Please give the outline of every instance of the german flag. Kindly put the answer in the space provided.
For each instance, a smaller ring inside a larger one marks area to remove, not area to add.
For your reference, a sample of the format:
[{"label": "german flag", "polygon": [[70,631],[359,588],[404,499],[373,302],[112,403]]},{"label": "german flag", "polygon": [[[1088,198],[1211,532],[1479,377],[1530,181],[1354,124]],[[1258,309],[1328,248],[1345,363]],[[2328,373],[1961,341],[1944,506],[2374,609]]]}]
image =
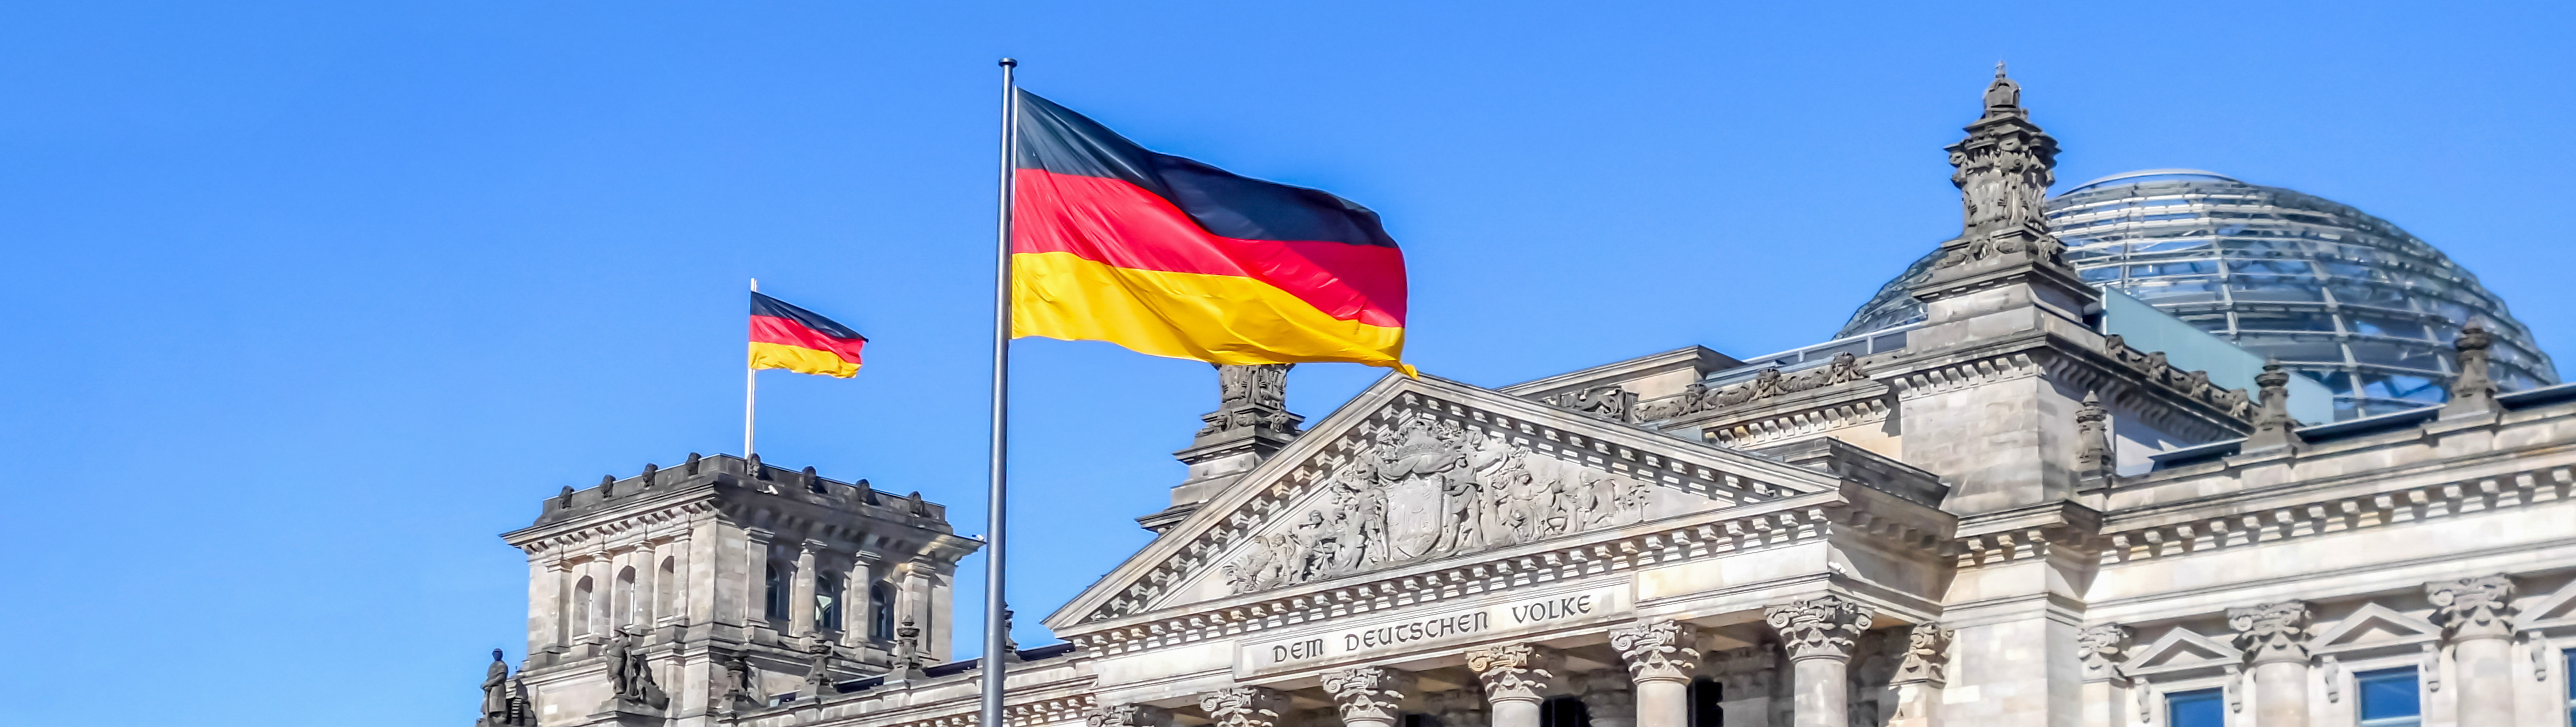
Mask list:
[{"label": "german flag", "polygon": [[845,378],[855,376],[861,365],[861,349],[867,341],[865,337],[832,320],[757,292],[751,292],[749,364],[753,370],[773,368]]},{"label": "german flag", "polygon": [[1018,94],[1012,241],[1012,336],[1107,341],[1147,354],[1234,365],[1311,362],[1354,362],[1414,372],[1401,362],[1407,290],[1403,256],[1372,210],[1325,192],[1242,177],[1190,159],[1152,152],[1055,103],[1023,91]]}]

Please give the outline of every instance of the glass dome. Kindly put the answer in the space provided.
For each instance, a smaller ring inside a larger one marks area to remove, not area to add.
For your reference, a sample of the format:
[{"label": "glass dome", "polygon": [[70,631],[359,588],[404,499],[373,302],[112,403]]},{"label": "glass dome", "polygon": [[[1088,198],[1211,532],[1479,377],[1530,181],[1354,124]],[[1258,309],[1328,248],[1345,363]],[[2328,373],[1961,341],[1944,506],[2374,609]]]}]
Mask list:
[{"label": "glass dome", "polygon": [[[2098,287],[2120,290],[2192,325],[2325,384],[2335,392],[2338,420],[2441,403],[2455,372],[2447,344],[2473,316],[2495,333],[2493,376],[2508,391],[2558,383],[2553,364],[2502,301],[2439,250],[2388,222],[2341,204],[2291,190],[2250,184],[2223,175],[2197,170],[2149,170],[2113,175],[2077,186],[2050,199],[2045,215],[2083,279]],[[1937,257],[1937,248],[1892,280],[1856,312],[1837,337],[1855,336],[1924,319],[1922,307],[1907,290],[1926,276]]]}]

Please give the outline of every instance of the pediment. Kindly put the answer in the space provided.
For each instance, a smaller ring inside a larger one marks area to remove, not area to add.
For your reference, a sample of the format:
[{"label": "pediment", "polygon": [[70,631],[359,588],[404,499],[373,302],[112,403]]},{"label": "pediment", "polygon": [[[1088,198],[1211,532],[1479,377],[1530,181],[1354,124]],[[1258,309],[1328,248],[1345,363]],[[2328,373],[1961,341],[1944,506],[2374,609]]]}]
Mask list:
[{"label": "pediment", "polygon": [[2382,643],[2410,641],[2436,637],[2440,633],[2438,627],[2426,620],[2407,615],[2377,603],[2368,603],[2313,638],[2314,648],[2322,650],[2345,646],[2364,646]]},{"label": "pediment", "polygon": [[2233,664],[2241,661],[2242,652],[2232,646],[2182,627],[2175,627],[2133,656],[2125,669],[2133,673],[2148,673],[2208,666],[2215,664]]},{"label": "pediment", "polygon": [[1309,429],[1047,620],[1056,629],[1243,595],[1317,587],[1349,577],[1616,530],[1640,522],[1833,489],[1835,476],[1430,376],[1414,379],[1390,375]]},{"label": "pediment", "polygon": [[2571,581],[2551,594],[2526,607],[2518,618],[2517,628],[2525,628],[2542,624],[2576,619],[2576,581]]}]

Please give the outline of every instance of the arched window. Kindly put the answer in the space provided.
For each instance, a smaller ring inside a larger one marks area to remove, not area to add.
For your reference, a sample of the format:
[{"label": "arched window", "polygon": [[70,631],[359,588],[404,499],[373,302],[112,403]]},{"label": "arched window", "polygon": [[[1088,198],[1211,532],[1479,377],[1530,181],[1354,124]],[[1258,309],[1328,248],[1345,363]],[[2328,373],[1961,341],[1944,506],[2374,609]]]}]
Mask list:
[{"label": "arched window", "polygon": [[819,629],[836,631],[842,628],[841,597],[839,579],[829,574],[818,573],[814,580],[815,609],[814,614],[815,626]]},{"label": "arched window", "polygon": [[783,619],[788,617],[789,611],[790,587],[779,565],[774,562],[767,566],[765,579],[766,585],[765,616],[770,619]]},{"label": "arched window", "polygon": [[636,569],[630,566],[621,569],[615,581],[610,604],[611,624],[612,630],[636,623]]},{"label": "arched window", "polygon": [[675,557],[665,557],[661,562],[655,584],[656,595],[653,609],[649,616],[657,618],[677,613],[678,609],[677,598],[680,585],[677,578]]},{"label": "arched window", "polygon": [[881,640],[892,640],[895,636],[895,620],[893,605],[893,593],[891,587],[884,583],[875,583],[869,589],[870,638]]},{"label": "arched window", "polygon": [[592,622],[595,585],[591,577],[585,575],[575,585],[571,600],[571,610],[568,633],[578,636],[597,632]]}]

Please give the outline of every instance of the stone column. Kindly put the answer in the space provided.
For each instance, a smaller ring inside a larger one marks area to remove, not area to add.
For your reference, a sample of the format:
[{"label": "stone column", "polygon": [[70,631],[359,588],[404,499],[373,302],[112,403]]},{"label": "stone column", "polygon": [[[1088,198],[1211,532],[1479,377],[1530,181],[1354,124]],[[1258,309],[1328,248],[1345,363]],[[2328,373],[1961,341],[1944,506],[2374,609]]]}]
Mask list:
[{"label": "stone column", "polygon": [[1871,619],[1867,609],[1857,602],[1834,594],[1765,609],[1766,622],[1780,635],[1792,664],[1795,727],[1849,727],[1849,688],[1846,668],[1856,645],[1855,638],[1868,629]]},{"label": "stone column", "polygon": [[2457,725],[2512,725],[2514,718],[2514,691],[2511,679],[2511,617],[2515,610],[2510,603],[2517,590],[2512,580],[2503,574],[2427,583],[2426,592],[2435,609],[2432,620],[2443,628],[2443,636],[2451,648],[2458,690],[2453,697],[2457,710]]},{"label": "stone column", "polygon": [[588,616],[586,622],[578,625],[580,633],[592,635],[591,643],[604,643],[616,623],[612,607],[616,590],[614,554],[602,547],[591,554],[585,568],[593,586],[585,611]]},{"label": "stone column", "polygon": [[633,565],[637,573],[631,611],[631,624],[649,632],[657,616],[659,579],[659,545],[649,539],[636,545]]},{"label": "stone column", "polygon": [[2305,727],[2309,724],[2308,685],[2308,628],[2311,611],[2303,601],[2285,601],[2235,609],[2227,611],[2229,626],[2236,632],[2235,641],[2253,667],[2253,678],[2257,693],[2255,723],[2264,727]]},{"label": "stone column", "polygon": [[1212,721],[1214,727],[1279,727],[1283,713],[1288,709],[1289,703],[1285,693],[1262,687],[1234,687],[1203,694],[1200,699],[1200,706]]},{"label": "stone column", "polygon": [[1321,685],[1323,690],[1336,704],[1343,727],[1396,727],[1401,718],[1400,703],[1414,692],[1414,680],[1411,674],[1386,667],[1365,666],[1335,670],[1323,674]]},{"label": "stone column", "polygon": [[1778,660],[1776,651],[1767,647],[1747,647],[1718,652],[1710,656],[1715,662],[1713,670],[1722,690],[1721,709],[1723,713],[1722,727],[1768,727],[1771,710],[1772,679],[1777,672]]},{"label": "stone column", "polygon": [[1916,624],[1908,633],[1905,651],[1890,684],[1895,694],[1896,704],[1888,727],[1938,727],[1942,722],[1939,711],[1946,683],[1949,647],[1956,633],[1935,623]]},{"label": "stone column", "polygon": [[766,613],[766,590],[765,575],[770,559],[770,547],[774,532],[758,528],[747,528],[744,532],[745,541],[743,553],[745,572],[744,631],[746,641],[767,642],[760,634],[770,631]]},{"label": "stone column", "polygon": [[1556,691],[1562,660],[1561,654],[1553,649],[1524,644],[1516,644],[1468,651],[1466,657],[1468,668],[1476,674],[1484,689],[1489,707],[1490,727],[1540,727],[1540,704],[1547,695]]},{"label": "stone column", "polygon": [[874,582],[873,570],[877,555],[862,551],[853,554],[851,564],[843,580],[841,598],[842,621],[841,640],[846,645],[857,646],[869,643],[868,630],[875,621],[869,596],[869,590]]},{"label": "stone column", "polygon": [[[1609,631],[1611,645],[1627,666],[1635,691],[1634,715],[1636,727],[1690,727],[1688,689],[1692,674],[1697,668],[1697,636],[1695,626],[1667,620],[1613,628]],[[1595,720],[1595,727],[1608,727]]]},{"label": "stone column", "polygon": [[531,562],[530,603],[528,657],[527,666],[549,665],[562,653],[570,642],[569,607],[572,580],[568,576],[568,563],[557,553]]},{"label": "stone column", "polygon": [[2132,644],[2133,630],[2114,623],[2085,628],[2077,637],[2078,655],[2082,665],[2083,690],[2082,727],[2120,727],[2125,724],[2122,715],[2126,703],[2123,665]]},{"label": "stone column", "polygon": [[808,539],[802,542],[790,581],[789,612],[789,634],[799,636],[815,633],[815,575],[819,572],[817,568],[817,554],[824,549],[824,544],[819,541]]}]

